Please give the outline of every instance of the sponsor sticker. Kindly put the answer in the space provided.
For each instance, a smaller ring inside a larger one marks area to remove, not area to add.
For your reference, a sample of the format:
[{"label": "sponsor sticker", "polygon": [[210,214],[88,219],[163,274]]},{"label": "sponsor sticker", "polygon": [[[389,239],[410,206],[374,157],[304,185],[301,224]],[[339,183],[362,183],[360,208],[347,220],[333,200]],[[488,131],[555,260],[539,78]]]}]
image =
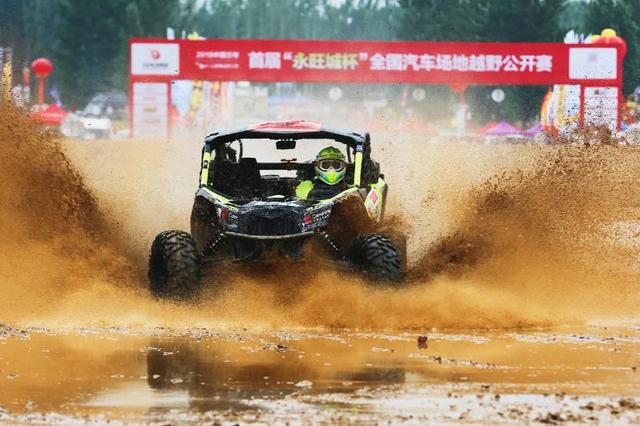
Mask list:
[{"label": "sponsor sticker", "polygon": [[180,46],[176,43],[131,43],[131,73],[134,75],[178,75],[180,71]]}]

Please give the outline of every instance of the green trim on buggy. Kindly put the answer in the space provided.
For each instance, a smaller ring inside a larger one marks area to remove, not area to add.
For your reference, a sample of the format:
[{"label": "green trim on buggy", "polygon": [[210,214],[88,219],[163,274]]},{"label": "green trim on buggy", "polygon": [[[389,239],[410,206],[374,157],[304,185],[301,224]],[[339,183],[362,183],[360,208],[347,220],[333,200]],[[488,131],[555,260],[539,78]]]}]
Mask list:
[{"label": "green trim on buggy", "polygon": [[200,186],[204,186],[208,185],[209,170],[209,166],[211,161],[211,152],[207,152],[205,151],[202,157],[201,171],[200,176]]},{"label": "green trim on buggy", "polygon": [[358,188],[356,187],[351,187],[331,198],[319,201],[319,204],[324,204],[333,202],[352,194],[356,194],[358,192]]},{"label": "green trim on buggy", "polygon": [[301,182],[297,186],[295,192],[296,190],[296,197],[300,198],[301,199],[307,199],[308,196],[311,191],[314,187],[313,182],[310,180],[306,180]]},{"label": "green trim on buggy", "polygon": [[232,210],[237,210],[237,209],[232,203],[231,205],[231,200],[225,197],[205,186],[201,187],[200,187],[198,191],[201,191],[212,197],[212,198],[228,207]]},{"label": "green trim on buggy", "polygon": [[362,170],[363,156],[362,152],[356,152],[355,157],[354,178],[354,185],[358,188],[361,184],[361,178]]},{"label": "green trim on buggy", "polygon": [[[305,180],[300,183],[296,188],[296,197],[307,201],[309,194],[314,187],[312,180]],[[357,187],[350,187],[345,190],[334,196],[328,199],[318,200],[317,201],[318,204],[324,204],[333,202],[354,193],[357,193],[358,189]]]}]

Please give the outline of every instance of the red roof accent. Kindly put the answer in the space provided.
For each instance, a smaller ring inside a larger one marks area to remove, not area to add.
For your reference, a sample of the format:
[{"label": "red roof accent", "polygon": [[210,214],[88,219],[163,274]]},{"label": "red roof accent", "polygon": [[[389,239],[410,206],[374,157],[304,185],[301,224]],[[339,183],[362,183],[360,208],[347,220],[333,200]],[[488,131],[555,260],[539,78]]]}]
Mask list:
[{"label": "red roof accent", "polygon": [[268,132],[272,131],[275,132],[309,132],[320,131],[322,127],[321,123],[316,121],[296,120],[294,121],[280,121],[270,122],[253,125],[248,127],[248,130],[252,130]]}]

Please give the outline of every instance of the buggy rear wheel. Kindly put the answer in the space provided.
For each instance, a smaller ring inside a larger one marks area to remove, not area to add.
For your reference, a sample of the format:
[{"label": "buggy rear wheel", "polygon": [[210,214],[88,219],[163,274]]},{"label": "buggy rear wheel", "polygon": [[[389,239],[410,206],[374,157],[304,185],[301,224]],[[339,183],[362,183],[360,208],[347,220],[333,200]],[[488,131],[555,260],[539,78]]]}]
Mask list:
[{"label": "buggy rear wheel", "polygon": [[397,286],[401,284],[403,280],[400,257],[396,248],[389,238],[378,234],[366,234],[357,237],[353,242],[349,254],[352,261],[372,280],[378,283],[387,283]]},{"label": "buggy rear wheel", "polygon": [[166,298],[176,300],[193,300],[199,296],[202,286],[199,254],[194,241],[188,232],[176,230],[169,230],[158,234],[152,243],[148,269],[149,288],[152,295],[158,298]]}]

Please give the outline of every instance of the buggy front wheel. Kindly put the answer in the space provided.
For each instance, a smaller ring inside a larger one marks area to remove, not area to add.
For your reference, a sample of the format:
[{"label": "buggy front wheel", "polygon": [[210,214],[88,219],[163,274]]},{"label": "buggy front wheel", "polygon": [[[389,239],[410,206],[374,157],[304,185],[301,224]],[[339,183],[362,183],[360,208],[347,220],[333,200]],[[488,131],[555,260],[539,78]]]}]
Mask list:
[{"label": "buggy front wheel", "polygon": [[381,235],[373,234],[367,234],[356,237],[353,242],[349,253],[351,261],[355,263],[369,279],[377,283],[387,283],[395,286],[399,286],[403,280],[400,257],[396,248],[389,238]]},{"label": "buggy front wheel", "polygon": [[152,243],[148,269],[149,288],[152,295],[158,298],[164,298],[176,300],[192,300],[199,296],[202,286],[199,254],[194,241],[189,233],[177,230],[169,230],[158,234]]}]

